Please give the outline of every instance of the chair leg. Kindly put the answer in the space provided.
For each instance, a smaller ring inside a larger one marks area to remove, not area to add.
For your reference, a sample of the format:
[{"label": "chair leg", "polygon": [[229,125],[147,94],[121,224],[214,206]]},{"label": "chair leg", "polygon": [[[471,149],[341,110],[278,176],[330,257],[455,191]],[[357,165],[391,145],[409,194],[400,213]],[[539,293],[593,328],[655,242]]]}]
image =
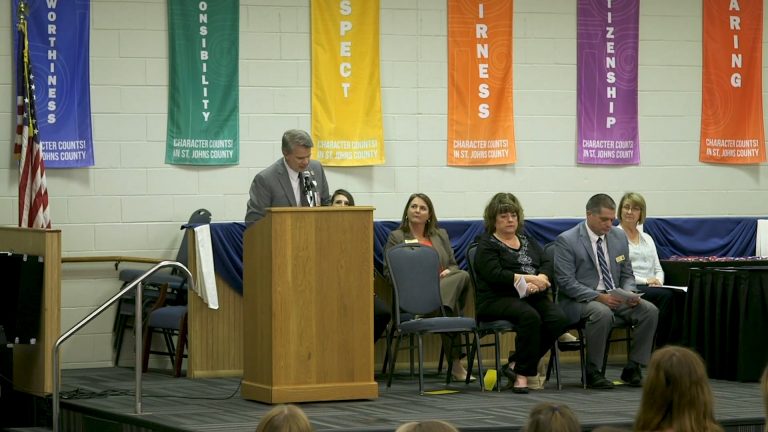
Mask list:
[{"label": "chair leg", "polygon": [[182,321],[180,325],[180,329],[177,341],[175,356],[175,363],[174,361],[175,370],[174,377],[181,377],[181,372],[184,353],[187,343],[187,314],[184,314]]},{"label": "chair leg", "polygon": [[389,371],[387,379],[387,388],[391,388],[392,379],[397,358],[397,353],[399,349],[401,335],[398,333],[394,342],[394,345],[389,355],[390,359],[389,365]]},{"label": "chair leg", "polygon": [[579,350],[581,370],[582,382],[582,387],[587,390],[586,375],[586,361],[585,348],[588,341],[584,337],[583,331],[579,329],[578,332],[581,343],[579,345]]},{"label": "chair leg", "polygon": [[468,362],[467,370],[467,374],[468,378],[473,372],[474,367],[475,345],[473,344],[468,347],[469,348],[469,352],[467,358],[467,364]]},{"label": "chair leg", "polygon": [[419,394],[422,395],[424,394],[423,377],[423,339],[422,334],[419,333],[417,336],[418,338],[418,350],[419,372]]},{"label": "chair leg", "polygon": [[142,372],[146,372],[148,368],[148,364],[151,346],[153,332],[151,327],[147,326],[146,330],[144,332],[144,341],[143,339],[144,346],[142,358]]},{"label": "chair leg", "polygon": [[605,347],[603,361],[602,366],[601,373],[604,377],[606,371],[608,355],[610,348],[610,342],[613,331],[613,329],[612,328],[609,332],[608,338],[605,344]]},{"label": "chair leg", "polygon": [[494,331],[494,347],[495,357],[496,379],[496,388],[498,392],[501,392],[501,381],[502,377],[501,370],[500,347],[500,341],[501,333],[498,331]]},{"label": "chair leg", "polygon": [[410,333],[409,338],[409,348],[410,370],[410,376],[413,377],[415,372],[414,365],[414,335]]},{"label": "chair leg", "polygon": [[[477,380],[480,384],[481,392],[485,392],[482,363],[480,349],[480,339],[479,335],[477,331],[473,331],[474,337],[474,343],[476,351],[478,365],[478,369],[479,379]],[[466,384],[469,384],[470,380],[470,376],[471,375],[467,374]]]},{"label": "chair leg", "polygon": [[176,349],[175,344],[173,340],[173,331],[168,329],[162,329],[162,333],[163,337],[166,347],[166,356],[167,354],[172,365],[174,364]]},{"label": "chair leg", "polygon": [[387,327],[386,332],[386,350],[385,355],[382,366],[382,375],[386,374],[388,369],[387,367],[390,356],[390,352],[392,343],[392,339],[394,331],[394,327],[391,322]]},{"label": "chair leg", "polygon": [[[556,340],[551,351],[550,364],[554,366],[555,372],[556,382],[556,386],[558,390],[562,390],[560,366],[560,354],[557,346],[557,342]],[[548,366],[547,381],[549,378],[549,368]]]},{"label": "chair leg", "polygon": [[[445,357],[445,353],[444,348],[441,343],[441,347],[439,356],[438,367],[437,371],[438,375],[442,373],[444,359]],[[449,370],[451,365],[450,364],[450,359],[449,362]]]},{"label": "chair leg", "polygon": [[119,367],[120,356],[126,327],[128,318],[124,315],[120,315],[119,310],[114,325],[114,332],[116,333],[115,340],[115,356],[114,363],[115,367]]}]

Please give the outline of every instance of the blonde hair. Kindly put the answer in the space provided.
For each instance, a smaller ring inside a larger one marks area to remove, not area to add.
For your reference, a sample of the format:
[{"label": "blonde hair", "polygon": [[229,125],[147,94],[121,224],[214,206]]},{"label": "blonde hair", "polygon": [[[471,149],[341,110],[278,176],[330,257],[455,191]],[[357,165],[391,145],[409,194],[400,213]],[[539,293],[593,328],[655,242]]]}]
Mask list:
[{"label": "blonde hair", "polygon": [[256,432],[312,432],[313,430],[307,417],[301,408],[294,405],[278,405],[270,410],[261,420],[257,427]]},{"label": "blonde hair", "polygon": [[529,415],[528,422],[524,430],[527,432],[581,432],[581,427],[576,415],[568,406],[563,404],[544,403],[540,403],[533,407]]},{"label": "blonde hair", "polygon": [[406,423],[397,428],[395,432],[458,432],[458,429],[449,423],[438,420],[428,420],[426,421],[412,422]]},{"label": "blonde hair", "polygon": [[687,348],[676,346],[668,346],[655,351],[651,357],[648,368],[648,375],[644,384],[641,402],[635,424],[635,431],[654,431],[671,429],[677,432],[723,432],[722,428],[714,419],[714,400],[703,361],[697,353]]},{"label": "blonde hair", "polygon": [[629,203],[630,206],[634,205],[640,208],[640,214],[638,218],[638,224],[644,224],[646,217],[646,202],[642,195],[638,193],[634,192],[626,192],[622,197],[619,204],[618,218],[622,222],[622,209],[625,203]]}]

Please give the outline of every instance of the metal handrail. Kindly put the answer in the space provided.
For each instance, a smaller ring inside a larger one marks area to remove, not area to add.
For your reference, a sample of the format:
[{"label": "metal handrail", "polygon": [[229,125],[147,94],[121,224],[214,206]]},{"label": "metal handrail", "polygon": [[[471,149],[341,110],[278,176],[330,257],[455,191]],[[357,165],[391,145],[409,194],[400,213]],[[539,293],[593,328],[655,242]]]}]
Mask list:
[{"label": "metal handrail", "polygon": [[141,414],[142,368],[139,363],[143,357],[142,353],[143,347],[142,341],[143,305],[143,281],[160,269],[167,267],[175,267],[181,270],[186,275],[190,288],[194,289],[194,282],[191,274],[187,267],[177,261],[162,261],[153,267],[122,289],[115,295],[60,336],[54,345],[52,358],[53,368],[53,431],[57,432],[60,427],[60,383],[59,350],[61,345],[73,335],[121,298],[126,293],[137,286],[135,301],[135,322],[134,326],[135,338],[135,414]]}]

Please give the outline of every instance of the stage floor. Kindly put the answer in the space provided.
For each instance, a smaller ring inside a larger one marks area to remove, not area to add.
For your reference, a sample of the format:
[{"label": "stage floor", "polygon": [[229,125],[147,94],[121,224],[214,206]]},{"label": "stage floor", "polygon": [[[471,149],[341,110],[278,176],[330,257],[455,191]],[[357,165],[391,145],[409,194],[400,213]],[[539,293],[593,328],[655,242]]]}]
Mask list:
[{"label": "stage floor", "polygon": [[[640,400],[641,389],[621,386],[609,391],[584,390],[579,386],[580,372],[577,364],[564,364],[562,374],[564,386],[560,392],[554,389],[554,379],[543,391],[534,391],[527,395],[514,394],[510,391],[480,393],[479,384],[452,384],[450,388],[457,393],[419,396],[417,379],[404,374],[398,375],[389,391],[380,376],[380,397],[376,400],[310,403],[299,404],[308,415],[316,431],[392,431],[400,424],[407,421],[430,419],[446,420],[466,431],[517,431],[524,425],[529,411],[537,403],[546,401],[567,404],[576,412],[585,430],[602,425],[614,425],[630,428]],[[127,368],[64,370],[62,391],[68,396],[83,398],[61,400],[66,429],[105,430],[205,431],[254,431],[260,419],[272,406],[241,399],[238,378],[200,379],[173,378],[166,373],[152,372],[143,375],[143,415],[134,416],[133,369]],[[757,383],[742,383],[712,380],[711,384],[716,398],[716,416],[727,430],[760,431],[764,416],[760,391]],[[444,377],[432,373],[425,378],[427,390],[443,390]],[[608,367],[608,379],[617,379],[621,369],[617,367]]]}]

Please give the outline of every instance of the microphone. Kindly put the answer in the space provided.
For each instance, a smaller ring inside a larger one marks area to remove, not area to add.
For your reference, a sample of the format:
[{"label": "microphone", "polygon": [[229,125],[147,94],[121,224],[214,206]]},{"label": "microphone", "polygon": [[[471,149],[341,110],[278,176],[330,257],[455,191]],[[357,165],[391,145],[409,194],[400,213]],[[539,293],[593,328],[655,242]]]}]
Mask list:
[{"label": "microphone", "polygon": [[301,174],[302,183],[302,187],[309,207],[313,207],[317,206],[316,193],[316,182],[313,178],[311,171],[303,171]]}]

